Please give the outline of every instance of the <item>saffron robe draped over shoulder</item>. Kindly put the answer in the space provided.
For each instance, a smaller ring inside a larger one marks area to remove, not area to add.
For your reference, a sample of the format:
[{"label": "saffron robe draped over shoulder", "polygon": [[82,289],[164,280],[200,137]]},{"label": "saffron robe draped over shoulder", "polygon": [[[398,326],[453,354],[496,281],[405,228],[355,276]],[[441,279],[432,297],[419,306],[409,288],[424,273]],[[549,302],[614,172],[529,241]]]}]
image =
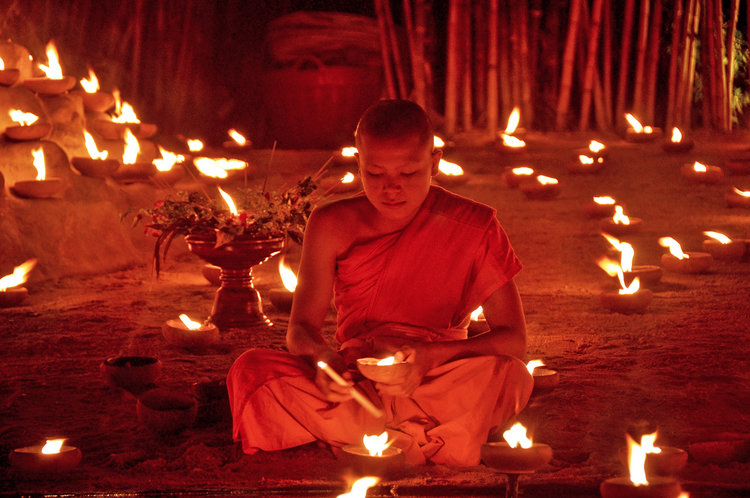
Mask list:
[{"label": "saffron robe draped over shoulder", "polygon": [[[242,440],[244,452],[283,449],[322,439],[334,446],[361,443],[363,434],[376,434],[386,429],[411,463],[435,462],[456,465],[478,465],[480,448],[491,430],[498,428],[525,406],[534,383],[520,360],[507,356],[479,356],[452,361],[428,371],[421,385],[408,397],[380,396],[370,381],[361,378],[356,386],[385,411],[386,419],[376,420],[352,400],[338,404],[327,401],[314,383],[314,368],[299,357],[284,352],[256,349],[245,352],[232,366],[227,380],[233,417],[235,439]],[[416,216],[403,230],[352,245],[336,262],[335,301],[338,320],[336,337],[348,362],[353,366],[355,358],[376,354],[375,345],[384,341],[396,345],[410,342],[466,339],[469,314],[522,269],[493,209],[433,186]]]}]

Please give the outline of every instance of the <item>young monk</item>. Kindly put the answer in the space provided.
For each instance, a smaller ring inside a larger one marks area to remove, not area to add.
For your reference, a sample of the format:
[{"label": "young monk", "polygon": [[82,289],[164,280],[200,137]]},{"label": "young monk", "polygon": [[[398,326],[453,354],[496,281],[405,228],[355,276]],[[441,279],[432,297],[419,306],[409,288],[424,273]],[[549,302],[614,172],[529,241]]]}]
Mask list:
[{"label": "young monk", "polygon": [[[297,287],[287,333],[288,352],[255,349],[245,352],[232,366],[227,379],[234,424],[234,439],[241,440],[245,453],[288,448],[320,440],[335,447],[361,443],[363,435],[380,434],[385,428],[396,446],[403,449],[409,464],[435,463],[462,466],[479,465],[481,445],[525,406],[534,383],[521,360],[526,352],[525,320],[513,277],[522,269],[492,208],[431,185],[431,178],[437,174],[441,151],[433,149],[433,132],[426,114],[416,103],[400,100],[379,101],[364,113],[355,132],[359,169],[365,193],[317,208],[311,215],[305,233]],[[361,357],[384,357],[393,355],[409,364],[408,375],[392,384],[373,383],[357,373],[355,360]],[[385,417],[376,418],[351,397],[350,390],[333,382],[316,364],[325,361],[385,412]],[[320,335],[334,290],[338,324],[335,337],[341,347],[333,350]],[[482,304],[490,331],[467,339],[470,312]]]}]

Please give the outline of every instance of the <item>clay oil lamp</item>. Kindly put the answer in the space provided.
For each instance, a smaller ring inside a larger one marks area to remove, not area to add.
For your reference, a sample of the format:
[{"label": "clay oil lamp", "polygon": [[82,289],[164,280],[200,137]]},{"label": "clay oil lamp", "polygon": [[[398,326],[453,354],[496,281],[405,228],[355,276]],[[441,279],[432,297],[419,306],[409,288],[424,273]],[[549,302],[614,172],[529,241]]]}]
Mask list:
[{"label": "clay oil lamp", "polygon": [[45,77],[37,77],[25,79],[21,84],[34,93],[46,95],[57,95],[68,91],[75,85],[76,81],[74,77],[70,76],[64,76],[59,61],[58,52],[52,39],[46,46],[46,53],[48,60],[48,65],[39,64],[39,68],[45,73]]},{"label": "clay oil lamp", "polygon": [[704,240],[702,244],[703,250],[710,254],[713,258],[717,260],[738,261],[744,256],[746,249],[745,241],[740,239],[733,240],[721,233],[713,231],[704,231],[703,234],[710,238]]},{"label": "clay oil lamp", "polygon": [[682,166],[681,171],[682,176],[691,184],[715,184],[721,181],[724,175],[722,170],[719,166],[705,165],[697,161],[692,164],[686,164]]},{"label": "clay oil lamp", "polygon": [[[334,382],[343,387],[347,387],[354,400],[360,404],[364,408],[375,418],[381,418],[385,415],[383,411],[377,407],[349,381],[345,379],[325,362],[321,360],[317,362],[317,367],[319,368],[331,378]],[[357,366],[361,373],[367,377],[360,367],[359,361],[358,359]]]},{"label": "clay oil lamp", "polygon": [[347,172],[341,177],[328,177],[322,180],[320,185],[324,196],[330,194],[343,194],[356,192],[361,189],[361,183],[358,176],[351,172]]},{"label": "clay oil lamp", "polygon": [[604,143],[600,142],[596,140],[591,140],[588,146],[584,148],[579,148],[574,150],[574,159],[577,159],[579,155],[585,155],[591,157],[596,158],[600,157],[606,160],[609,150]]},{"label": "clay oil lamp", "polygon": [[180,166],[184,163],[186,159],[184,155],[174,153],[166,150],[159,146],[161,157],[153,159],[152,163],[156,170],[155,178],[169,184],[174,183],[183,177],[185,170]]},{"label": "clay oil lamp", "polygon": [[65,439],[47,439],[44,445],[37,445],[13,449],[9,456],[9,462],[12,468],[18,472],[42,478],[65,474],[73,470],[80,463],[82,456],[81,450],[74,446],[64,445]]},{"label": "clay oil lamp", "polygon": [[145,356],[118,356],[105,359],[100,365],[100,372],[107,383],[113,387],[121,388],[131,392],[141,392],[153,386],[161,372],[162,364],[158,358]]},{"label": "clay oil lamp", "polygon": [[177,392],[159,388],[154,388],[139,395],[136,409],[138,420],[146,427],[155,433],[162,435],[172,435],[192,426],[197,418],[197,402],[194,397]]},{"label": "clay oil lamp", "polygon": [[746,191],[741,190],[734,186],[732,190],[725,195],[725,200],[730,208],[734,207],[739,208],[750,208],[750,190]]},{"label": "clay oil lamp", "polygon": [[291,310],[294,292],[297,285],[297,278],[293,271],[287,266],[282,258],[279,262],[279,273],[283,284],[283,288],[274,288],[270,290],[270,295],[269,295],[272,305],[279,311],[289,313]]},{"label": "clay oil lamp", "polygon": [[10,86],[14,84],[19,79],[20,75],[19,69],[15,68],[6,68],[4,61],[1,57],[0,60],[0,86]]},{"label": "clay oil lamp", "polygon": [[162,334],[168,343],[180,347],[188,349],[199,349],[204,348],[216,342],[219,337],[219,331],[215,324],[208,322],[200,323],[191,319],[185,314],[180,314],[178,319],[170,319],[165,322],[162,327]]},{"label": "clay oil lamp", "polygon": [[228,179],[231,173],[236,173],[244,170],[248,167],[248,163],[238,159],[220,158],[196,157],[193,161],[194,166],[203,177],[217,181]]},{"label": "clay oil lamp", "polygon": [[94,130],[105,138],[111,140],[117,140],[123,138],[126,134],[126,130],[130,130],[137,138],[143,139],[152,137],[158,130],[157,126],[153,124],[141,123],[132,106],[127,102],[121,101],[119,89],[115,89],[112,93],[115,100],[115,108],[109,119],[93,119],[92,126]]},{"label": "clay oil lamp", "polygon": [[379,482],[379,478],[372,476],[369,476],[358,479],[353,483],[349,492],[338,495],[337,498],[366,498],[367,492],[369,488],[375,485]]},{"label": "clay oil lamp", "polygon": [[89,79],[83,78],[79,81],[83,91],[78,93],[81,97],[85,110],[96,112],[104,112],[111,108],[115,103],[115,99],[112,93],[100,91],[99,80],[90,66],[88,69]]},{"label": "clay oil lamp", "polygon": [[686,139],[677,127],[673,127],[671,136],[669,141],[664,141],[662,144],[662,149],[669,153],[681,153],[690,151],[694,146],[694,140]]},{"label": "clay oil lamp", "polygon": [[579,173],[597,173],[604,167],[605,159],[600,156],[590,156],[587,154],[578,154],[576,161],[570,161],[566,163],[566,168],[568,172],[576,174]]},{"label": "clay oil lamp", "polygon": [[26,261],[20,265],[14,268],[13,273],[0,278],[0,308],[16,306],[22,303],[28,295],[28,290],[24,287],[20,286],[27,281],[29,274],[36,264],[37,260],[33,258]]},{"label": "clay oil lamp", "polygon": [[506,497],[516,498],[518,494],[518,479],[520,474],[529,474],[535,472],[549,463],[552,458],[552,448],[548,445],[534,442],[527,437],[525,427],[518,422],[502,434],[505,441],[494,441],[483,444],[481,448],[481,459],[484,464],[501,472],[508,476],[506,492]]},{"label": "clay oil lamp", "polygon": [[561,190],[559,182],[556,178],[543,175],[537,175],[536,177],[523,181],[519,186],[519,188],[526,198],[532,200],[550,200],[556,198],[559,194]]},{"label": "clay oil lamp", "polygon": [[10,126],[5,129],[5,134],[7,138],[16,141],[26,141],[39,140],[49,135],[52,129],[51,124],[38,121],[38,116],[32,113],[24,112],[19,109],[14,109],[9,111],[9,116],[17,125]]},{"label": "clay oil lamp", "polygon": [[353,444],[343,446],[339,457],[344,464],[352,469],[357,475],[369,475],[384,476],[398,469],[404,465],[405,457],[401,449],[392,446],[392,441],[388,441],[388,434],[385,430],[379,435],[363,436],[362,445]]},{"label": "clay oil lamp", "polygon": [[118,161],[114,159],[107,159],[108,155],[108,150],[99,151],[93,136],[84,129],[84,141],[89,157],[72,157],[71,163],[75,169],[83,175],[98,178],[104,178],[110,176],[116,172],[120,165]]},{"label": "clay oil lamp", "polygon": [[621,267],[615,262],[603,257],[596,263],[611,276],[617,276],[619,280],[621,288],[616,292],[604,292],[600,294],[600,301],[603,307],[613,312],[617,312],[626,314],[631,313],[638,313],[644,311],[650,303],[653,297],[653,293],[648,289],[640,289],[640,282],[638,277],[635,277],[629,285],[625,284]]},{"label": "clay oil lamp", "polygon": [[155,175],[156,171],[156,167],[150,162],[137,162],[138,156],[140,152],[140,146],[138,140],[128,127],[125,130],[125,145],[122,158],[122,167],[112,174],[112,178],[121,183],[126,183],[145,182]]},{"label": "clay oil lamp", "polygon": [[661,135],[661,130],[647,125],[643,126],[638,119],[628,112],[625,117],[631,127],[626,129],[626,140],[633,142],[649,142],[654,140]]},{"label": "clay oil lamp", "polygon": [[556,387],[559,383],[559,375],[557,371],[549,369],[539,368],[545,366],[545,363],[541,360],[531,360],[526,364],[526,368],[532,376],[534,381],[534,390],[548,390]]},{"label": "clay oil lamp", "polygon": [[[638,278],[640,282],[640,287],[651,289],[660,281],[663,273],[661,267],[654,265],[641,265],[633,266],[634,252],[632,245],[626,242],[622,242],[608,234],[604,233],[600,234],[618,251],[621,253],[620,268],[623,274],[623,278],[626,285],[630,285],[635,278]],[[617,277],[619,280],[619,275],[612,275]]]},{"label": "clay oil lamp", "polygon": [[[674,476],[680,473],[687,463],[688,457],[688,453],[680,448],[665,446],[654,446],[655,440],[657,436],[657,432],[653,432],[655,433],[642,435],[640,444],[646,453],[645,464],[645,472],[647,477],[654,475],[665,476]],[[620,459],[624,464],[627,464],[627,448],[623,448],[619,453]]]},{"label": "clay oil lamp", "polygon": [[481,305],[470,314],[470,319],[468,327],[468,334],[471,336],[480,334],[489,330],[489,326],[484,315],[482,306]]},{"label": "clay oil lamp", "polygon": [[669,248],[670,253],[661,255],[661,265],[667,270],[678,273],[699,273],[707,271],[712,264],[713,258],[710,253],[704,252],[692,252],[684,253],[681,248],[680,244],[674,239],[670,237],[662,237],[658,240],[661,246]]},{"label": "clay oil lamp", "polygon": [[436,180],[443,185],[448,186],[456,186],[464,184],[468,181],[468,176],[460,165],[440,158],[438,169],[439,168]]},{"label": "clay oil lamp", "polygon": [[223,142],[223,147],[231,149],[237,149],[242,150],[251,147],[252,142],[245,137],[245,136],[235,129],[231,128],[226,132],[231,139]]},{"label": "clay oil lamp", "polygon": [[509,117],[505,131],[498,134],[502,141],[501,149],[508,152],[525,150],[526,145],[525,141],[513,135],[516,131],[520,120],[520,111],[518,107],[514,107]]},{"label": "clay oil lamp", "polygon": [[626,434],[628,446],[628,461],[629,477],[610,478],[600,484],[600,492],[603,498],[680,498],[682,491],[678,481],[672,477],[654,476],[647,478],[645,464],[648,452],[655,453],[656,449],[652,447],[653,439],[644,441],[645,435],[641,440],[641,444],[636,443],[630,436]]},{"label": "clay oil lamp", "polygon": [[642,224],[642,220],[639,218],[626,216],[621,205],[614,205],[614,215],[610,218],[605,218],[600,221],[600,226],[601,230],[607,233],[618,236],[626,236],[640,231]]},{"label": "clay oil lamp", "polygon": [[46,169],[43,148],[39,148],[32,150],[33,164],[37,171],[37,175],[35,180],[26,180],[18,181],[11,187],[11,191],[17,196],[25,198],[49,198],[55,195],[62,190],[63,184],[59,178],[46,178]]},{"label": "clay oil lamp", "polygon": [[583,208],[588,217],[593,218],[610,217],[614,215],[614,207],[616,203],[615,199],[610,196],[593,196],[591,201],[589,201],[583,204]]},{"label": "clay oil lamp", "polygon": [[524,166],[519,167],[507,168],[506,169],[503,175],[507,185],[511,188],[516,188],[525,180],[530,178],[534,174],[534,170],[530,167]]},{"label": "clay oil lamp", "polygon": [[357,148],[354,146],[344,146],[334,155],[332,160],[337,166],[349,169],[356,168],[358,167],[358,163],[356,158]]}]

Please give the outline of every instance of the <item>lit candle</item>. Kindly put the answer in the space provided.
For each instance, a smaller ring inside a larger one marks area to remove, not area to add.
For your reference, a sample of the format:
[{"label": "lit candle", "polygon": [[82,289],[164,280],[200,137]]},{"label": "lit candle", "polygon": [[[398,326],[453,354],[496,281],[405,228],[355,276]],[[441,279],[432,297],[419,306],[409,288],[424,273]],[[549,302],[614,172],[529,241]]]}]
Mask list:
[{"label": "lit candle", "polygon": [[724,176],[723,171],[720,167],[711,165],[705,165],[697,161],[692,164],[684,164],[681,169],[681,174],[689,183],[698,184],[715,184],[722,180],[723,176]]},{"label": "lit candle", "polygon": [[122,167],[112,174],[112,178],[117,181],[123,183],[147,182],[158,172],[153,162],[142,161],[138,161],[139,155],[141,151],[139,141],[130,128],[124,128],[125,145],[122,156]]},{"label": "lit candle", "polygon": [[502,132],[498,133],[498,135],[501,139],[502,149],[506,151],[521,151],[525,149],[526,145],[525,141],[513,135],[518,132],[517,128],[520,121],[520,111],[518,107],[514,107],[509,117],[506,129]]},{"label": "lit candle", "polygon": [[651,141],[661,135],[661,130],[648,125],[642,125],[639,120],[629,113],[624,116],[630,126],[626,130],[626,140],[634,142],[646,142]]},{"label": "lit candle", "polygon": [[228,140],[223,143],[223,146],[227,148],[243,149],[251,146],[252,142],[245,137],[242,133],[233,128],[232,128],[227,131],[227,133],[231,140]]},{"label": "lit candle", "polygon": [[49,135],[52,129],[51,124],[44,122],[40,122],[38,116],[32,113],[23,111],[19,109],[13,109],[9,111],[9,115],[16,124],[5,128],[5,136],[10,139],[16,141],[31,141],[41,139]]},{"label": "lit candle", "polygon": [[544,175],[536,175],[535,177],[527,179],[520,183],[519,188],[528,199],[535,200],[549,200],[553,199],[559,195],[561,190],[559,181],[555,178]]},{"label": "lit candle", "polygon": [[350,491],[346,493],[338,495],[337,498],[365,498],[367,493],[368,489],[376,484],[379,480],[377,477],[369,476],[358,479],[353,483]]},{"label": "lit candle", "polygon": [[620,289],[616,292],[604,292],[600,294],[600,301],[603,307],[613,312],[626,313],[635,313],[644,311],[650,303],[653,297],[653,293],[648,289],[640,289],[640,281],[638,277],[634,277],[631,283],[628,286],[625,282],[621,266],[605,257],[601,257],[596,263],[610,276],[617,276],[620,284]]},{"label": "lit candle", "polygon": [[99,81],[93,69],[89,66],[88,71],[89,77],[80,79],[79,82],[83,91],[76,92],[81,98],[85,109],[94,112],[103,113],[112,107],[115,103],[115,99],[112,93],[100,91]]},{"label": "lit candle", "polygon": [[667,152],[672,153],[681,153],[686,152],[692,149],[694,145],[694,141],[684,137],[680,129],[676,127],[673,127],[670,139],[662,143],[662,149]]},{"label": "lit candle", "polygon": [[531,360],[526,364],[526,368],[532,376],[534,381],[534,390],[545,390],[555,388],[559,383],[559,375],[557,371],[549,369],[541,368],[546,364],[541,360]]},{"label": "lit candle", "polygon": [[280,311],[288,313],[291,311],[294,293],[297,285],[297,277],[293,271],[287,266],[282,258],[279,262],[279,273],[283,284],[283,288],[273,288],[270,292],[270,299],[275,308]]},{"label": "lit candle", "polygon": [[[634,266],[633,261],[635,252],[631,244],[619,241],[618,239],[606,233],[602,233],[602,235],[621,255],[620,267],[622,271],[624,283],[629,286],[636,277],[639,279],[641,288],[653,288],[660,280],[663,273],[661,267],[654,265],[642,265]],[[619,275],[616,274],[611,277],[619,278]]]},{"label": "lit candle", "polygon": [[59,56],[54,41],[50,40],[46,47],[46,53],[48,60],[48,65],[39,64],[39,68],[45,73],[45,77],[39,77],[27,78],[20,83],[31,91],[39,94],[54,95],[63,93],[71,89],[76,84],[76,79],[71,76],[64,76],[59,61]]},{"label": "lit candle", "polygon": [[470,317],[468,328],[468,335],[472,336],[480,334],[489,330],[488,324],[484,315],[482,306],[479,306],[478,308],[471,312]]},{"label": "lit candle", "polygon": [[576,160],[567,162],[566,167],[567,171],[571,173],[597,173],[603,168],[605,161],[604,157],[599,155],[586,153],[581,153],[576,158]]},{"label": "lit candle", "polygon": [[13,273],[0,278],[0,307],[9,307],[16,306],[23,302],[28,294],[28,290],[20,285],[26,282],[31,271],[37,263],[37,259],[33,258],[26,261],[20,265],[14,268]]},{"label": "lit candle", "polygon": [[438,175],[435,177],[437,181],[446,186],[454,186],[464,184],[468,181],[468,176],[460,165],[440,158],[439,165]]},{"label": "lit candle", "polygon": [[62,181],[58,178],[47,178],[46,171],[45,157],[42,146],[32,150],[33,165],[37,172],[36,179],[32,180],[17,181],[11,188],[11,191],[19,197],[30,198],[48,198],[54,196],[62,189],[63,185]]},{"label": "lit candle", "polygon": [[736,207],[737,208],[750,208],[750,190],[746,191],[740,189],[734,186],[731,191],[725,194],[725,200],[730,208]]},{"label": "lit candle", "polygon": [[81,460],[82,454],[79,448],[63,444],[66,439],[48,439],[44,445],[29,446],[16,449],[11,452],[9,459],[12,468],[23,473],[41,476],[47,475],[51,477],[69,472],[75,468]]},{"label": "lit candle", "polygon": [[612,217],[603,219],[600,222],[600,227],[602,231],[613,235],[622,236],[629,235],[640,231],[643,221],[639,218],[625,215],[623,207],[620,205],[614,205],[614,213]]},{"label": "lit candle", "polygon": [[366,474],[382,476],[402,466],[405,460],[402,450],[392,445],[393,441],[388,441],[388,433],[385,431],[378,435],[363,435],[362,444],[343,445],[340,459],[358,475]]},{"label": "lit candle", "polygon": [[589,217],[593,218],[610,217],[614,215],[614,208],[616,204],[616,201],[613,197],[604,195],[605,196],[593,196],[591,201],[584,203],[583,207],[585,212]]},{"label": "lit candle", "polygon": [[679,242],[670,237],[661,237],[658,242],[661,246],[669,248],[669,254],[662,254],[661,259],[662,266],[667,270],[679,273],[700,273],[706,271],[711,266],[713,259],[710,253],[702,252],[690,252],[684,253]]},{"label": "lit candle", "polygon": [[185,314],[180,314],[178,319],[170,319],[165,322],[162,327],[162,333],[167,342],[173,345],[189,349],[197,349],[204,348],[216,342],[219,337],[219,329],[212,323],[202,323],[194,321]]},{"label": "lit candle", "polygon": [[527,166],[519,166],[521,167],[506,168],[503,176],[505,180],[507,185],[511,188],[515,188],[519,186],[522,181],[531,177],[534,173],[534,169]]},{"label": "lit candle", "polygon": [[119,162],[114,159],[107,159],[108,153],[106,150],[100,152],[95,141],[91,134],[84,130],[84,141],[89,157],[72,157],[71,163],[75,169],[85,176],[100,178],[104,178],[113,174],[119,167]]},{"label": "lit candle", "polygon": [[721,233],[713,231],[703,231],[704,235],[710,237],[702,242],[703,250],[710,254],[714,259],[721,260],[735,261],[739,260],[744,256],[746,249],[746,245],[744,240],[733,240]]},{"label": "lit candle", "polygon": [[549,445],[533,442],[526,434],[526,429],[521,423],[517,423],[503,433],[504,441],[486,442],[481,448],[481,458],[484,464],[507,474],[529,473],[540,469],[549,463],[552,457],[552,451]]}]

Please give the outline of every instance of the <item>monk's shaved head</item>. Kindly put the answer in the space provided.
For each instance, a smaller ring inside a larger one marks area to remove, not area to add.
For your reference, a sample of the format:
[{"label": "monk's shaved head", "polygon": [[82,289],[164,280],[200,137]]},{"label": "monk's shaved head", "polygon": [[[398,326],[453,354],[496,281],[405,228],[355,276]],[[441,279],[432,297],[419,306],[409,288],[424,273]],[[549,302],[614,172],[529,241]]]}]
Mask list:
[{"label": "monk's shaved head", "polygon": [[355,132],[356,144],[358,148],[362,146],[363,136],[381,140],[399,140],[414,137],[418,137],[421,144],[433,146],[433,128],[425,111],[416,103],[406,100],[381,100],[368,108],[360,119]]}]

